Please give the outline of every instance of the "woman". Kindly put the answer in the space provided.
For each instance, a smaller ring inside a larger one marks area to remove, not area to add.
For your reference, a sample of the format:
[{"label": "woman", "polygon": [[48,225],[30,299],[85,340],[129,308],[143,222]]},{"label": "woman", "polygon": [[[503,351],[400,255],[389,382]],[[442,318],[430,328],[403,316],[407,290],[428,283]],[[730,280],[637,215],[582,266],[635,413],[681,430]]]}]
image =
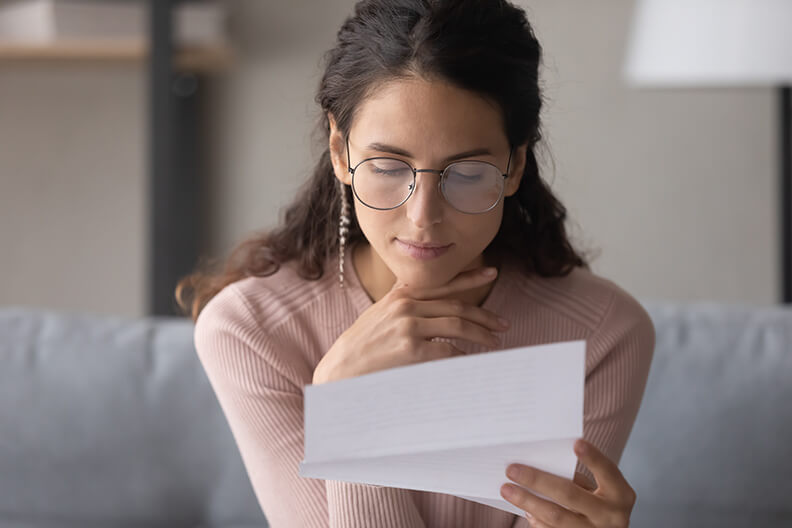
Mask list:
[{"label": "woman", "polygon": [[[180,282],[175,296],[195,321],[195,347],[230,425],[262,509],[273,527],[320,526],[433,527],[627,526],[636,495],[616,468],[642,399],[654,347],[654,325],[639,303],[614,283],[593,274],[585,260],[569,245],[564,226],[566,211],[540,177],[535,151],[539,141],[541,98],[538,79],[541,50],[523,11],[502,0],[363,0],[339,30],[335,47],[329,51],[316,99],[322,110],[320,129],[326,147],[311,178],[288,209],[282,226],[241,244],[218,275],[196,273]],[[572,481],[524,467],[516,475],[505,475],[502,496],[526,512],[521,516],[444,494],[303,478],[297,472],[303,453],[303,387],[413,363],[506,348],[579,339],[587,339],[583,440],[577,440],[578,472]],[[554,498],[556,502],[541,499],[526,489]]]}]

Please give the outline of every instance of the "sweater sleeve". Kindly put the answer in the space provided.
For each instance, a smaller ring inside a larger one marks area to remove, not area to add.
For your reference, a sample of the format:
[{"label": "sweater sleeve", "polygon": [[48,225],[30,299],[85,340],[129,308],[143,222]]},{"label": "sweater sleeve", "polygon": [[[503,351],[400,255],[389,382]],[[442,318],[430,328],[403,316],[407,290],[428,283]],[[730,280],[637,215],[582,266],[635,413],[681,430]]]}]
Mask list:
[{"label": "sweater sleeve", "polygon": [[290,354],[299,354],[299,350],[279,350],[262,330],[241,293],[231,285],[220,291],[202,310],[195,324],[194,343],[199,358],[229,425],[262,511],[273,528],[307,527],[346,528],[369,526],[398,526],[408,528],[426,528],[408,490],[302,477],[297,472],[304,453],[303,383],[290,374],[292,370],[284,367]]},{"label": "sweater sleeve", "polygon": [[[609,458],[618,464],[640,407],[654,352],[655,342],[655,329],[651,318],[639,302],[616,285],[613,296],[598,328],[587,341],[586,376],[584,392],[584,438],[596,446]],[[593,479],[593,474],[578,461],[576,470]]]},{"label": "sweater sleeve", "polygon": [[[587,341],[586,366],[586,375],[584,391],[584,438],[593,444],[609,458],[618,464],[640,407],[655,347],[655,330],[652,320],[640,303],[617,286],[599,326]],[[511,528],[530,528],[525,516],[517,516]],[[586,466],[578,461],[575,471],[583,473],[594,482],[594,476]]]}]

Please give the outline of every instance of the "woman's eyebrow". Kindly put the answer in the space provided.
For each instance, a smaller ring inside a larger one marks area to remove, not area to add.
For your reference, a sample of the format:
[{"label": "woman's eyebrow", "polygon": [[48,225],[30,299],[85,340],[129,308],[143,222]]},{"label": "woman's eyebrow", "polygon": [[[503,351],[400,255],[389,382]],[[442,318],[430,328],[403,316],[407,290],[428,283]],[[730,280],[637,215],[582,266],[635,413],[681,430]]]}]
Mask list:
[{"label": "woman's eyebrow", "polygon": [[[365,147],[370,150],[385,152],[411,158],[414,158],[410,153],[398,147],[378,142],[374,142]],[[446,163],[460,159],[469,157],[485,155],[492,156],[492,152],[487,148],[482,147],[459,153],[445,159],[444,162]]]}]

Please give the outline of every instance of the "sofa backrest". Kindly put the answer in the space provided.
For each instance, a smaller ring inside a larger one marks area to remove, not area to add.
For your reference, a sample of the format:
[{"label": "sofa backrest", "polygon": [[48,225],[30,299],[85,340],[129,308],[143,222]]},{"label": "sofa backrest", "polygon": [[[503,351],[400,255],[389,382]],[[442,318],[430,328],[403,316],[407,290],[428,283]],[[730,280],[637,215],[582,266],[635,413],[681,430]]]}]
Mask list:
[{"label": "sofa backrest", "polygon": [[[135,521],[148,526],[267,526],[225,419],[193,348],[193,324],[186,319],[165,317],[134,319],[8,307],[0,309],[0,525],[30,527],[67,526],[122,526]],[[638,494],[632,525],[641,527],[792,526],[792,372],[792,308],[641,301],[655,323],[657,344],[644,399],[619,467]]]}]

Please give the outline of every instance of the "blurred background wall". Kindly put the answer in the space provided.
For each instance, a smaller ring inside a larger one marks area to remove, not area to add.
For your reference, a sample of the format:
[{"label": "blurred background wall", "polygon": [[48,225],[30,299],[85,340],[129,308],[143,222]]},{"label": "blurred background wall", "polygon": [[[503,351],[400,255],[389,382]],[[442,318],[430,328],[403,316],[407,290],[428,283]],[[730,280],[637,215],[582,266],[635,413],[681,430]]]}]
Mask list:
[{"label": "blurred background wall", "polygon": [[[632,0],[521,0],[544,48],[543,84],[545,88],[543,174],[570,212],[569,230],[581,248],[599,251],[591,267],[640,299],[706,300],[758,304],[776,304],[780,282],[778,269],[776,99],[772,89],[633,90],[625,85],[621,73],[633,6]],[[144,314],[146,191],[146,70],[138,66],[0,64],[0,303],[136,316]],[[337,29],[355,4],[350,0],[272,2],[228,0],[230,36],[237,54],[236,66],[208,84],[210,173],[205,254],[226,255],[243,237],[277,223],[281,208],[291,201],[320,151],[310,136],[319,113],[313,99],[320,74],[321,54],[332,45]]]}]

